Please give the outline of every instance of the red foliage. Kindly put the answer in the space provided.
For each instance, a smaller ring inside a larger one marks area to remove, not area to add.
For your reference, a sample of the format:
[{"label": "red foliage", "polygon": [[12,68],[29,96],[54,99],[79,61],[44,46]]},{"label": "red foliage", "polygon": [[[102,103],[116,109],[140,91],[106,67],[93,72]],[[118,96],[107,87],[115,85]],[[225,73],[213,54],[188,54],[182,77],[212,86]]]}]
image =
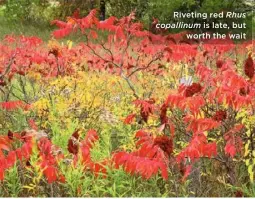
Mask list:
[{"label": "red foliage", "polygon": [[194,133],[200,132],[204,132],[210,130],[211,130],[220,126],[221,124],[221,123],[214,120],[215,119],[207,118],[203,118],[197,119],[191,116],[187,116],[184,118],[184,122],[189,123],[189,124],[186,130],[188,131],[192,131]]},{"label": "red foliage", "polygon": [[43,172],[46,177],[49,184],[50,184],[56,181],[57,179],[57,168],[53,166],[46,166],[48,167],[44,168]]},{"label": "red foliage", "polygon": [[92,129],[88,131],[85,138],[81,143],[80,149],[81,151],[82,157],[82,161],[85,167],[85,169],[88,169],[96,175],[96,176],[101,173],[105,178],[106,176],[106,170],[105,166],[108,165],[108,160],[105,160],[101,162],[93,162],[91,157],[90,152],[95,142],[98,141],[99,137],[97,134],[98,133],[94,130]]},{"label": "red foliage", "polygon": [[146,121],[147,123],[149,115],[153,113],[156,108],[154,104],[155,102],[155,100],[154,99],[151,99],[147,100],[136,100],[132,103],[134,103],[136,107],[140,107],[140,115],[145,123]]},{"label": "red foliage", "polygon": [[136,116],[136,114],[131,114],[127,116],[124,121],[125,124],[131,124]]},{"label": "red foliage", "polygon": [[[12,144],[16,141],[15,140],[14,138],[20,139],[21,142],[22,140],[16,134],[11,131],[8,131],[8,136],[0,136],[0,181],[4,180],[4,174],[6,170],[12,167],[13,167],[17,160],[23,161],[22,160],[28,161],[27,160],[29,159],[32,152],[32,140],[30,139],[25,140],[23,144],[20,148],[14,149]],[[9,153],[6,155],[1,151],[4,150]]]},{"label": "red foliage", "polygon": [[183,168],[183,176],[181,180],[182,182],[186,181],[187,177],[190,175],[192,168],[192,167],[193,166],[189,165]]},{"label": "red foliage", "polygon": [[15,110],[19,108],[23,109],[24,110],[28,110],[30,107],[30,105],[23,103],[25,102],[19,101],[9,101],[7,102],[0,102],[0,107],[3,109],[10,111]]},{"label": "red foliage", "polygon": [[136,144],[139,148],[138,150],[131,153],[123,152],[118,152],[114,154],[113,159],[116,168],[120,168],[118,167],[122,165],[125,171],[131,174],[140,174],[143,178],[148,179],[157,174],[161,169],[161,174],[164,179],[168,179],[168,174],[167,170],[169,159],[168,161],[169,156],[172,152],[172,140],[165,136],[158,137],[154,138],[149,134],[141,130],[136,133],[138,140]]},{"label": "red foliage", "polygon": [[29,119],[28,124],[29,122],[29,126],[33,129],[37,131],[38,129],[38,127],[33,119]]},{"label": "red foliage", "polygon": [[[52,183],[58,180],[59,179],[58,176],[60,175],[58,171],[58,167],[57,160],[63,157],[59,154],[54,155],[54,150],[55,146],[51,143],[51,141],[46,138],[41,138],[38,143],[38,145],[40,157],[39,165],[40,165],[46,178],[48,182],[48,183]],[[63,180],[61,177],[60,180]]]},{"label": "red foliage", "polygon": [[242,124],[237,124],[230,130],[226,133],[225,132],[224,139],[226,140],[226,144],[224,149],[226,154],[233,158],[236,154],[237,152],[241,152],[242,146],[243,148],[243,143],[241,138],[239,134],[244,127]]},{"label": "red foliage", "polygon": [[179,163],[182,161],[186,158],[190,158],[191,161],[193,161],[202,157],[209,157],[216,156],[217,154],[217,147],[216,142],[208,143],[207,139],[204,133],[197,133],[195,134],[194,134],[188,146],[179,153],[176,158],[177,162]]},{"label": "red foliage", "polygon": [[167,167],[164,163],[164,162],[146,158],[127,153],[128,152],[119,152],[115,154],[114,154],[113,158],[115,163],[115,167],[119,169],[119,166],[123,166],[125,171],[128,173],[133,174],[131,175],[137,174],[141,175],[144,179],[148,179],[155,175],[161,170],[161,174],[163,178],[163,179],[167,180],[168,178]]},{"label": "red foliage", "polygon": [[[4,46],[0,45],[0,73],[5,75],[0,80],[0,86],[4,87],[17,74],[25,77],[31,69],[37,71],[44,77],[56,77],[61,70],[61,75],[68,75],[81,68],[75,68],[69,63],[74,63],[78,66],[83,64],[82,55],[86,55],[87,62],[90,70],[105,70],[129,78],[137,71],[144,71],[159,75],[164,75],[164,62],[187,62],[191,68],[198,63],[197,67],[192,68],[194,79],[199,79],[197,83],[193,83],[189,86],[180,85],[178,91],[171,93],[158,109],[154,99],[142,100],[138,99],[133,102],[140,111],[140,117],[146,123],[152,114],[159,116],[158,133],[166,133],[170,130],[171,138],[165,135],[159,136],[153,136],[142,130],[136,132],[136,150],[129,152],[124,151],[116,152],[108,159],[98,162],[92,160],[91,151],[95,142],[100,139],[95,130],[89,130],[82,141],[77,129],[68,141],[68,150],[74,157],[73,161],[74,165],[81,156],[86,171],[89,170],[96,175],[100,173],[106,174],[105,166],[114,164],[116,169],[122,166],[125,171],[131,174],[141,175],[144,179],[148,179],[160,172],[164,179],[168,178],[168,167],[173,150],[174,128],[178,127],[178,132],[187,133],[190,138],[185,148],[181,150],[176,157],[177,162],[184,167],[180,169],[183,175],[182,180],[185,180],[191,171],[192,165],[183,166],[189,160],[194,161],[202,157],[210,158],[217,155],[217,148],[222,147],[222,141],[217,147],[216,142],[210,142],[211,135],[215,139],[214,129],[218,128],[225,123],[227,118],[231,119],[233,114],[228,110],[238,111],[243,108],[254,107],[255,90],[254,85],[254,63],[250,54],[244,62],[244,73],[249,77],[248,81],[236,71],[236,62],[228,58],[224,58],[223,54],[233,48],[233,42],[227,39],[228,44],[210,45],[216,41],[209,41],[200,48],[200,44],[192,44],[184,40],[182,34],[170,35],[155,35],[143,29],[142,23],[131,21],[135,18],[134,13],[120,19],[112,17],[100,22],[96,17],[96,10],[92,10],[88,16],[81,18],[78,11],[68,18],[66,22],[56,20],[51,22],[60,28],[52,33],[58,39],[79,30],[89,38],[87,40],[98,39],[97,30],[108,31],[108,40],[104,46],[91,42],[90,46],[85,44],[75,46],[70,49],[66,46],[54,47],[52,49],[36,48],[43,41],[34,37],[18,37],[6,36],[5,41],[9,45]],[[20,133],[9,131],[7,136],[0,136],[0,180],[3,180],[5,170],[13,165],[18,160],[23,164],[30,165],[30,159],[33,143],[31,136],[26,130]],[[51,183],[58,180],[64,182],[64,177],[58,170],[58,156],[54,154],[54,145],[47,139],[36,140],[39,151],[39,163],[48,182]],[[240,133],[243,126],[238,124],[232,129],[224,134],[224,153],[232,158],[241,151],[243,138]],[[21,101],[0,102],[0,108],[10,111],[18,109],[28,110],[30,106]],[[131,124],[135,118],[136,114],[129,114],[124,121],[125,124]],[[141,39],[141,44],[137,46],[137,39],[135,44],[128,40],[129,35]],[[23,145],[15,150],[13,143],[18,139]],[[101,53],[98,57],[94,52],[103,51],[102,47],[109,48],[108,53]],[[39,130],[35,123],[32,119],[29,124],[32,129]],[[132,52],[137,58],[121,51],[126,48]],[[206,66],[209,62],[214,63],[216,59],[216,68]],[[210,118],[205,118],[215,109],[219,110]],[[150,60],[160,53],[155,64]],[[18,47],[13,49],[10,44],[16,42]],[[12,63],[10,69],[6,67],[11,59]],[[223,105],[228,107],[223,110],[218,109]],[[38,64],[43,68],[38,70]]]}]

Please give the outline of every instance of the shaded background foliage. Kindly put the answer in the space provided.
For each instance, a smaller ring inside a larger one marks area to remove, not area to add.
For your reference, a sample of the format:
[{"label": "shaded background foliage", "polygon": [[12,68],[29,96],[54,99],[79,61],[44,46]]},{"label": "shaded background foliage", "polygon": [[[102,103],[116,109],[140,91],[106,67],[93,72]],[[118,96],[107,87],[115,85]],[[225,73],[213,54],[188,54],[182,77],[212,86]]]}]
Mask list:
[{"label": "shaded background foliage", "polygon": [[[64,19],[68,16],[71,16],[74,11],[78,8],[80,9],[80,15],[83,16],[87,15],[91,9],[98,8],[102,14],[99,15],[105,15],[105,17],[114,16],[119,18],[128,15],[131,11],[135,11],[137,20],[141,21],[145,24],[147,29],[150,29],[154,17],[158,19],[160,23],[172,23],[178,20],[173,18],[173,11],[186,12],[208,12],[206,13],[224,11],[247,12],[248,16],[244,21],[248,24],[247,33],[252,33],[252,9],[254,5],[253,1],[247,0],[175,0],[170,2],[169,0],[128,0],[124,1],[120,0],[49,0],[1,0],[1,4],[4,6],[3,10],[5,18],[9,21],[27,23],[33,23],[40,26],[45,25],[49,25],[49,21],[57,18],[60,19]],[[199,19],[185,19],[185,22],[192,23],[199,22]],[[170,32],[175,32],[181,30],[170,30]],[[208,19],[210,22],[216,19]]]}]

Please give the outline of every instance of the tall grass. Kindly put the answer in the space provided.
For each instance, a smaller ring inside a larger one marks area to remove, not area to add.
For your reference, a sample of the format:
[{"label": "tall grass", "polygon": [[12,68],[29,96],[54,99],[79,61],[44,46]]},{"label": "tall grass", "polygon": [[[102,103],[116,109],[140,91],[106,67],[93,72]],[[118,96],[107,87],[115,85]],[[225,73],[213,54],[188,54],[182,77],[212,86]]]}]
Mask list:
[{"label": "tall grass", "polygon": [[52,31],[53,27],[50,26],[50,23],[46,24],[48,23],[42,24],[43,23],[38,24],[34,23],[33,24],[26,22],[28,23],[23,23],[19,22],[9,21],[5,18],[3,10],[5,8],[2,6],[0,6],[0,39],[3,39],[5,35],[13,34],[15,35],[36,36],[41,38],[46,41],[47,40],[51,37],[50,32]]}]

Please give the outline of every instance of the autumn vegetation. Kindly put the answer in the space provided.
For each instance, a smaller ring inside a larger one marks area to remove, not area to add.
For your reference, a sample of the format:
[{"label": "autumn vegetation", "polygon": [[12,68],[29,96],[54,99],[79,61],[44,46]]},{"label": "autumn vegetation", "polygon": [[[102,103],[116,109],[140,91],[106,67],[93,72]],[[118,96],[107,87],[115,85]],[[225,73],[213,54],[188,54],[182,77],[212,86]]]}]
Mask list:
[{"label": "autumn vegetation", "polygon": [[[78,11],[64,21],[54,20],[50,23],[56,27],[50,40],[46,42],[35,36],[24,36],[6,35],[0,44],[0,195],[4,197],[132,197],[230,197],[255,196],[254,174],[255,170],[255,80],[254,47],[250,41],[236,43],[228,39],[222,41],[218,40],[192,41],[185,39],[185,32],[174,34],[155,34],[143,28],[143,24],[136,20],[134,12],[127,16],[120,18],[112,16],[103,21],[98,20],[97,10],[93,9],[87,16],[81,17]],[[74,42],[69,38],[73,35],[79,36],[79,42]]]}]

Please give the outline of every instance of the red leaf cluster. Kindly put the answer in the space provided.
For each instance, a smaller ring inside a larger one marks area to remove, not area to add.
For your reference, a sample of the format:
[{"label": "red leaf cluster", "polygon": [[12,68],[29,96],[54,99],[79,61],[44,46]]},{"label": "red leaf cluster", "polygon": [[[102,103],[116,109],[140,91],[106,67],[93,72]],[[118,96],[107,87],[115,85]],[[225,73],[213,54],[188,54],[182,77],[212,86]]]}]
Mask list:
[{"label": "red leaf cluster", "polygon": [[194,134],[188,146],[179,153],[176,158],[177,162],[179,163],[187,158],[190,158],[191,161],[193,161],[202,157],[209,157],[216,156],[217,154],[217,147],[216,142],[208,143],[207,139],[204,133],[198,133]]},{"label": "red leaf cluster", "polygon": [[169,159],[168,161],[169,156],[172,152],[172,140],[165,136],[162,136],[154,138],[149,134],[141,130],[136,133],[138,140],[136,144],[139,148],[138,150],[131,153],[123,152],[118,152],[114,154],[113,158],[116,168],[120,168],[118,167],[122,165],[125,171],[131,174],[140,174],[143,178],[148,179],[154,175],[156,175],[161,169],[161,174],[164,179],[168,179],[168,174],[167,170]]},{"label": "red leaf cluster", "polygon": [[23,101],[17,100],[19,101],[12,101],[4,102],[0,102],[0,107],[3,109],[10,111],[17,110],[19,108],[20,108],[24,110],[28,110],[30,107],[30,105],[29,104],[25,104]]},{"label": "red leaf cluster", "polygon": [[48,183],[52,183],[58,180],[63,180],[63,176],[60,175],[58,169],[58,162],[57,164],[58,159],[62,158],[64,157],[60,154],[58,154],[54,155],[54,146],[51,142],[51,141],[46,138],[39,139],[38,146],[40,158],[39,164],[43,171],[43,173],[45,176],[48,182]]},{"label": "red leaf cluster", "polygon": [[136,100],[132,103],[134,103],[136,107],[140,107],[140,115],[145,123],[146,121],[147,123],[149,115],[153,113],[156,108],[154,104],[155,102],[155,100],[154,99],[151,99],[147,100]]},{"label": "red leaf cluster", "polygon": [[108,164],[108,160],[105,160],[101,162],[93,162],[91,157],[90,152],[95,142],[99,140],[99,136],[98,136],[96,131],[92,129],[88,131],[85,138],[81,143],[81,147],[82,161],[86,169],[88,169],[92,172],[97,176],[100,173],[104,174],[105,177],[106,175],[106,169],[104,165]]},{"label": "red leaf cluster", "polygon": [[[32,142],[31,138],[27,137],[27,139],[22,139],[22,137],[21,135],[17,133],[13,133],[12,131],[8,131],[8,136],[0,136],[0,181],[4,180],[4,174],[7,169],[11,168],[15,164],[17,160],[23,161],[24,160],[25,162],[29,159],[32,152]],[[13,147],[13,143],[17,140],[19,140],[23,142],[23,144],[20,148],[14,149]],[[9,153],[5,156],[3,152],[4,151]]]},{"label": "red leaf cluster", "polygon": [[208,131],[218,127],[222,124],[221,123],[210,118],[201,118],[197,119],[191,116],[187,116],[184,118],[184,122],[189,123],[189,124],[186,130],[189,131],[193,131],[191,132],[196,133]]},{"label": "red leaf cluster", "polygon": [[236,154],[237,152],[241,152],[242,146],[243,148],[243,143],[241,138],[240,135],[239,135],[244,126],[241,124],[237,124],[230,130],[226,133],[225,132],[224,139],[226,140],[226,144],[224,149],[226,154],[233,158]]},{"label": "red leaf cluster", "polygon": [[136,114],[131,114],[127,116],[124,121],[125,124],[131,124],[135,118],[136,116]]}]

